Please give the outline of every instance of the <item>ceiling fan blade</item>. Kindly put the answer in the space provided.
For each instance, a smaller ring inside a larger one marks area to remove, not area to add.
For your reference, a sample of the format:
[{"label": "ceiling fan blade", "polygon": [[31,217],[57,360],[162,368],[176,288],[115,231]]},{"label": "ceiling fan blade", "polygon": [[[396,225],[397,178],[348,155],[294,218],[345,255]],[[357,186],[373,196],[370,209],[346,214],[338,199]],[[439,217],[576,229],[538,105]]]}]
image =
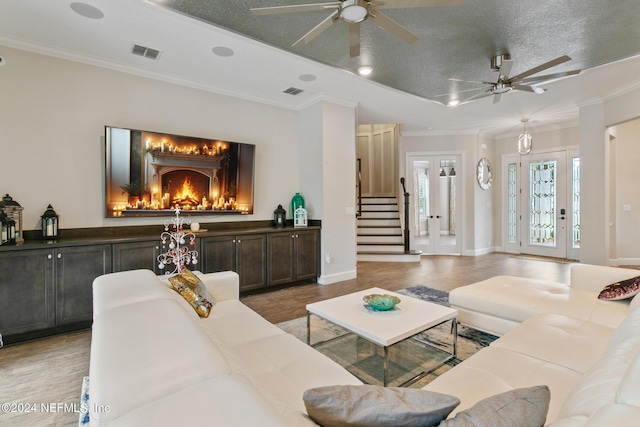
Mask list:
[{"label": "ceiling fan blade", "polygon": [[292,13],[312,11],[320,11],[329,9],[338,8],[341,3],[340,1],[335,1],[337,2],[320,3],[296,5],[280,6],[267,7],[259,8],[250,8],[251,12],[255,15],[264,15],[275,14]]},{"label": "ceiling fan blade", "polygon": [[525,91],[540,94],[546,91],[547,90],[543,88],[528,86],[530,85],[513,84],[512,87],[514,90]]},{"label": "ceiling fan blade", "polygon": [[544,70],[571,60],[569,56],[565,55],[540,65],[522,73],[515,76],[509,79],[510,82],[519,82],[523,79]]},{"label": "ceiling fan blade", "polygon": [[411,44],[417,41],[420,38],[387,16],[379,12],[372,11],[372,12],[369,16],[376,25],[407,43]]},{"label": "ceiling fan blade", "polygon": [[292,47],[302,47],[304,46],[320,34],[327,29],[338,19],[339,15],[339,10],[337,10],[321,22],[292,45]]},{"label": "ceiling fan blade", "polygon": [[448,96],[462,94],[462,93],[476,91],[485,90],[488,88],[474,88],[470,89],[462,90],[458,91],[454,91],[442,94],[435,95],[433,96],[434,98]]},{"label": "ceiling fan blade", "polygon": [[550,74],[522,79],[518,82],[527,84],[536,83],[543,82],[541,81],[551,80],[568,76],[579,74],[582,70],[572,70],[572,71]]},{"label": "ceiling fan blade", "polygon": [[389,9],[412,8],[428,7],[447,6],[458,6],[463,4],[465,0],[382,0],[379,2],[372,2],[376,9]]},{"label": "ceiling fan blade", "polygon": [[502,95],[501,93],[496,93],[495,95],[494,93],[493,103],[495,104],[500,102]]},{"label": "ceiling fan blade", "polygon": [[511,71],[513,64],[513,60],[503,60],[499,70],[499,76],[500,76],[505,79],[508,79],[508,77]]},{"label": "ceiling fan blade", "polygon": [[351,23],[347,26],[349,26],[349,41],[350,57],[352,58],[360,56],[360,23]]},{"label": "ceiling fan blade", "polygon": [[479,81],[473,80],[468,80],[453,78],[449,78],[450,81],[454,81],[471,83],[475,83],[489,85],[493,86],[496,83],[494,82]]},{"label": "ceiling fan blade", "polygon": [[480,99],[486,97],[491,96],[492,94],[490,90],[486,91],[482,93],[474,95],[459,102],[457,105],[460,105],[468,103],[474,100]]}]

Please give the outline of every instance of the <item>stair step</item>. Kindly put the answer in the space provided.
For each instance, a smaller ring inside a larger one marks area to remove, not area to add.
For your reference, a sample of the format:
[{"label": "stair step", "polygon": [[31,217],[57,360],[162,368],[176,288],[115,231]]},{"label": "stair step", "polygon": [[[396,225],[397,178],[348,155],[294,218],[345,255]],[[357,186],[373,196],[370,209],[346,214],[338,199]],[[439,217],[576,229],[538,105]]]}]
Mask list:
[{"label": "stair step", "polygon": [[385,235],[375,234],[369,234],[365,235],[357,234],[357,244],[378,244],[382,245],[395,244],[404,244],[402,235],[398,234]]},{"label": "stair step", "polygon": [[413,251],[408,253],[400,252],[376,251],[362,251],[357,253],[357,261],[389,262],[420,262],[422,251]]},{"label": "stair step", "polygon": [[357,251],[381,252],[404,252],[404,243],[369,243],[367,242],[363,243],[357,242]]}]

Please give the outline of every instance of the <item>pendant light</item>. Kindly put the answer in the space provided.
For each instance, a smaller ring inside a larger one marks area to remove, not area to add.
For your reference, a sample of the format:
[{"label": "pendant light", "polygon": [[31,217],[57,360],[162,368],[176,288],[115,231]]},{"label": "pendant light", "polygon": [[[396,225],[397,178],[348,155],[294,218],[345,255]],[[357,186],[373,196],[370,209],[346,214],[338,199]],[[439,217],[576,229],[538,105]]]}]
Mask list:
[{"label": "pendant light", "polygon": [[519,154],[524,155],[528,154],[531,150],[532,144],[532,136],[526,132],[526,124],[528,121],[528,119],[522,119],[523,127],[523,132],[519,135],[518,142],[518,150]]}]

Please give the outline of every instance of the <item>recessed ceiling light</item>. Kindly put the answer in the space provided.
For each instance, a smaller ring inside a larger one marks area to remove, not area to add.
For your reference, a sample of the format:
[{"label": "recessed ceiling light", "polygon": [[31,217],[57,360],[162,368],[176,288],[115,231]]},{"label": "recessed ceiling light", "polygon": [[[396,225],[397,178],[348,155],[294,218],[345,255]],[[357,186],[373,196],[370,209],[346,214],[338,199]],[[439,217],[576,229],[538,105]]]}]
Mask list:
[{"label": "recessed ceiling light", "polygon": [[373,70],[374,69],[370,66],[362,66],[358,68],[358,73],[363,76],[366,76],[371,74]]},{"label": "recessed ceiling light", "polygon": [[5,59],[4,58],[0,56],[0,66],[4,66],[6,63]]},{"label": "recessed ceiling light", "polygon": [[299,76],[299,80],[307,82],[310,82],[316,80],[317,77],[315,75],[311,74],[303,74]]},{"label": "recessed ceiling light", "polygon": [[232,49],[224,46],[219,46],[212,48],[212,52],[216,55],[222,57],[230,57],[234,55],[235,53]]},{"label": "recessed ceiling light", "polygon": [[93,6],[86,3],[78,2],[74,2],[69,5],[73,11],[84,17],[91,19],[101,19],[104,17],[104,13],[99,9]]}]

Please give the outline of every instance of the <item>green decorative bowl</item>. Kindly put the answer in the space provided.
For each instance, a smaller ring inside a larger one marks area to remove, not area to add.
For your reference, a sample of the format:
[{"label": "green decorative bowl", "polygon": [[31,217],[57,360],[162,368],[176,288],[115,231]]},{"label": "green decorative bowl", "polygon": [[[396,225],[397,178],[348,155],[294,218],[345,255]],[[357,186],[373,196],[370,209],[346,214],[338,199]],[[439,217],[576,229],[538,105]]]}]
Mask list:
[{"label": "green decorative bowl", "polygon": [[387,311],[392,309],[401,301],[398,297],[385,294],[371,294],[363,297],[364,302],[370,306],[373,309],[377,311]]}]

